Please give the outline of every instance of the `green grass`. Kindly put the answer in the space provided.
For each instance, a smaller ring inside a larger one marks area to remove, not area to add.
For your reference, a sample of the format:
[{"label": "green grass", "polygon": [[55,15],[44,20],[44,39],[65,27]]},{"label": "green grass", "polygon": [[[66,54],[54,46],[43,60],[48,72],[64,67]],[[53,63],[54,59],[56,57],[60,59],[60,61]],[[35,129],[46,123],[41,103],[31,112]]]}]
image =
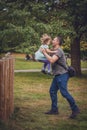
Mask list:
[{"label": "green grass", "polygon": [[[22,70],[29,69],[41,69],[43,64],[43,63],[32,61],[28,61],[24,60],[23,56],[22,58],[18,57],[20,58],[16,58],[15,61],[15,69],[17,70],[24,69]],[[87,61],[81,61],[81,67],[83,68],[87,68]],[[70,62],[70,61],[69,60],[69,62]]]},{"label": "green grass", "polygon": [[27,61],[22,58],[16,58],[15,61],[15,69],[17,70],[24,69],[22,70],[29,69],[41,69],[42,65],[42,63],[33,61]]},{"label": "green grass", "polygon": [[81,67],[83,68],[87,68],[87,61],[81,61]]},{"label": "green grass", "polygon": [[14,86],[14,101],[15,111],[13,115],[9,121],[5,124],[0,122],[0,130],[86,130],[87,128],[87,72],[86,70],[84,74],[82,77],[78,78],[71,78],[69,81],[68,87],[70,92],[73,96],[75,99],[77,103],[80,108],[81,112],[76,119],[68,119],[68,118],[71,113],[71,109],[70,111],[69,105],[65,99],[58,93],[59,101],[59,115],[46,115],[43,113],[50,109],[51,101],[50,102],[49,91],[49,87],[51,83],[53,77],[51,76],[45,75],[39,72],[33,73],[15,73]]},{"label": "green grass", "polygon": [[[81,112],[76,119],[72,120],[68,119],[68,118],[71,113],[71,109],[70,111],[69,105],[66,100],[62,97],[60,93],[58,93],[59,107],[59,115],[46,115],[43,113],[50,109],[51,105],[51,103],[49,93],[49,89],[53,76],[51,76],[45,75],[39,72],[33,73],[32,72],[28,73],[15,73],[14,82],[14,112],[12,116],[8,122],[6,123],[0,122],[0,130],[86,130],[87,128],[87,71],[84,71],[84,75],[83,73],[82,77],[76,78],[77,77],[69,79],[68,89],[75,99],[77,103],[80,108]],[[15,69],[41,69],[42,65],[42,63],[30,61],[25,61],[23,57],[24,56],[20,57],[16,57],[15,65]],[[87,67],[87,63],[86,62],[82,62],[82,67]]]}]

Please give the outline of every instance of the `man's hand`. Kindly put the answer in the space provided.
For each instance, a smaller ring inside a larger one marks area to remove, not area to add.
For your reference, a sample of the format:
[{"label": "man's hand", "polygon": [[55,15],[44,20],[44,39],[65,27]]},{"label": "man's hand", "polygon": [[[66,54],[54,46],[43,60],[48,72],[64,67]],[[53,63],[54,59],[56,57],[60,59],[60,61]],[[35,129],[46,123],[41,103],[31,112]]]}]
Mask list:
[{"label": "man's hand", "polygon": [[52,56],[49,55],[46,51],[46,49],[42,48],[40,49],[41,51],[50,62],[51,63],[53,63],[57,61],[58,60],[58,56],[55,55],[55,54]]},{"label": "man's hand", "polygon": [[40,50],[44,55],[46,53],[46,49],[42,48],[40,48]]}]

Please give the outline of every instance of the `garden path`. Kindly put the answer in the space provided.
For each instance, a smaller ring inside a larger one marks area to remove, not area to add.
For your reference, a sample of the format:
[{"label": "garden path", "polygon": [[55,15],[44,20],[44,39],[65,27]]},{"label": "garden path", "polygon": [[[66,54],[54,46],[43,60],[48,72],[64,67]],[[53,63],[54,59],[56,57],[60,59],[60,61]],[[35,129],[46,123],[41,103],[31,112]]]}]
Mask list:
[{"label": "garden path", "polygon": [[[14,70],[14,72],[41,72],[41,70],[39,69],[29,69],[25,70]],[[87,70],[87,68],[83,68],[80,70],[85,71]]]}]

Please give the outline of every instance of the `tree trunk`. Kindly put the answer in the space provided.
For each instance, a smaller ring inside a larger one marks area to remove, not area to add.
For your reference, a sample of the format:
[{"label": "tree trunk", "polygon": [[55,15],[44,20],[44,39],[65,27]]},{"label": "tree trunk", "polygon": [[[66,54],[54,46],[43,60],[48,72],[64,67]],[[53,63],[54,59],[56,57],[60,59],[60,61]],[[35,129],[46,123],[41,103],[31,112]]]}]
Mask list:
[{"label": "tree trunk", "polygon": [[80,54],[80,39],[77,37],[76,37],[72,40],[71,47],[71,65],[75,68],[76,72],[76,76],[80,76],[81,74],[81,67]]}]

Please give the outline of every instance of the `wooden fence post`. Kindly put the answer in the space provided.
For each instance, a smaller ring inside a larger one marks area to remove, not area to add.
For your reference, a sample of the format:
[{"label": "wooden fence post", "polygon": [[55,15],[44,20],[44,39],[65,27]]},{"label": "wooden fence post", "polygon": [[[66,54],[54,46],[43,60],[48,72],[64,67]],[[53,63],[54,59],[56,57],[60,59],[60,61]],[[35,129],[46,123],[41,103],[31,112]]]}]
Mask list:
[{"label": "wooden fence post", "polygon": [[14,95],[13,91],[14,79],[14,57],[10,55],[11,56],[5,57],[2,59],[0,59],[0,120],[7,121],[13,112],[14,110]]}]

